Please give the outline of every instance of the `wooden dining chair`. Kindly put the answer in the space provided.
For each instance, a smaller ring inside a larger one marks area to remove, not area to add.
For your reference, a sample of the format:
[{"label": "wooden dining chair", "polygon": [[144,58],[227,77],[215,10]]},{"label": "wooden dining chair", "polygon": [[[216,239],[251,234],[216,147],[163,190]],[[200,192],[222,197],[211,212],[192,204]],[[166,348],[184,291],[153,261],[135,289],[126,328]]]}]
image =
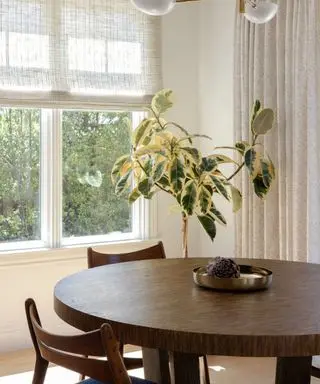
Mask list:
[{"label": "wooden dining chair", "polygon": [[[26,316],[30,333],[36,354],[36,360],[32,384],[43,384],[49,363],[53,363],[91,378],[80,382],[84,384],[152,384],[151,381],[130,377],[127,372],[127,368],[131,369],[131,367],[126,367],[119,351],[119,345],[109,324],[103,324],[99,330],[72,336],[66,336],[56,335],[45,331],[42,327],[36,305],[33,299],[27,299],[25,303]],[[105,357],[108,359],[99,359],[96,357]]]},{"label": "wooden dining chair", "polygon": [[[126,253],[102,253],[95,250],[91,248],[91,247],[87,249],[87,260],[88,268],[93,268],[105,265],[113,264],[131,261],[147,260],[152,259],[165,259],[165,253],[163,244],[160,240],[158,243],[153,246],[139,250],[134,251]],[[134,358],[135,364],[134,369],[141,368],[143,367],[143,358]],[[123,356],[124,346],[121,342],[120,347],[121,356]],[[127,358],[125,359],[130,361],[132,358]]]},{"label": "wooden dining chair", "polygon": [[88,268],[92,268],[105,265],[118,263],[131,261],[135,261],[157,259],[165,259],[166,257],[162,241],[160,241],[153,246],[139,250],[133,251],[126,253],[102,253],[95,250],[90,247],[87,251],[87,258]]},{"label": "wooden dining chair", "polygon": [[[102,253],[95,250],[90,247],[87,251],[87,258],[88,268],[92,268],[110,264],[132,261],[148,260],[153,259],[165,259],[166,257],[164,247],[162,241],[160,241],[153,246],[139,250],[134,251],[127,253]],[[206,384],[210,384],[209,370],[206,356],[202,356],[203,360],[205,379]],[[138,364],[135,368],[139,368],[143,367],[143,360],[139,358]],[[124,347],[123,344],[120,344],[120,351],[123,356]],[[127,358],[128,360],[131,358]]]}]

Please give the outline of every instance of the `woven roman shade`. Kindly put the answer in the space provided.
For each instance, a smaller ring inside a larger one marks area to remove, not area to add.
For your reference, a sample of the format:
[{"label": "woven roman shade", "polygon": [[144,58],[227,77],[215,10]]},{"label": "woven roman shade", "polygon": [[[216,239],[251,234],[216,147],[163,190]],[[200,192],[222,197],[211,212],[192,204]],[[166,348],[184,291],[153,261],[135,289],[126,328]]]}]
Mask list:
[{"label": "woven roman shade", "polygon": [[148,16],[136,10],[128,0],[0,0],[0,105],[26,105],[50,107],[59,106],[118,105],[135,105],[147,103],[150,98],[161,86],[160,34],[159,18]]}]

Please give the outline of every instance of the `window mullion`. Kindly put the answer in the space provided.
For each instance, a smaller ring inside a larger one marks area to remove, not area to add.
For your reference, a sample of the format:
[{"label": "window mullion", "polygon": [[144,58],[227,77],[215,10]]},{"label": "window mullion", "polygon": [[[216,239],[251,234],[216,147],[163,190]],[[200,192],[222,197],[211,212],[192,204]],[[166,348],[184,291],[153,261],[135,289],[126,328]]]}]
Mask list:
[{"label": "window mullion", "polygon": [[62,154],[61,147],[61,112],[58,110],[43,109],[41,115],[41,238],[49,248],[54,248],[59,247],[61,243],[62,202],[61,181]]},{"label": "window mullion", "polygon": [[53,157],[52,162],[52,234],[51,245],[53,248],[57,248],[61,246],[62,238],[62,111],[55,109],[53,112],[51,139],[52,153]]}]

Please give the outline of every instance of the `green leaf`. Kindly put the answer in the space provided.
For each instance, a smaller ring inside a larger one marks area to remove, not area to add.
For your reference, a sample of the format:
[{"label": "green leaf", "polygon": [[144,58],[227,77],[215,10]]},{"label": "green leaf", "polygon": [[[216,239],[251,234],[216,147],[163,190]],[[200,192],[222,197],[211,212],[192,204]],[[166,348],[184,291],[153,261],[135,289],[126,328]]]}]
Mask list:
[{"label": "green leaf", "polygon": [[172,94],[172,90],[168,89],[164,89],[156,93],[152,100],[151,106],[154,113],[158,116],[162,114],[172,107],[173,105],[171,98]]},{"label": "green leaf", "polygon": [[152,176],[153,180],[156,182],[161,179],[166,170],[167,162],[168,161],[163,161],[159,162],[155,165]]},{"label": "green leaf", "polygon": [[201,213],[206,215],[211,208],[212,202],[212,193],[210,193],[208,189],[204,186],[202,186],[199,188],[198,199],[198,204],[200,208]]},{"label": "green leaf", "polygon": [[260,163],[259,156],[255,149],[254,148],[250,148],[250,149],[246,151],[244,158],[246,167],[248,168],[250,174],[253,179],[256,177],[259,172],[260,168]]},{"label": "green leaf", "polygon": [[213,206],[211,210],[210,209],[210,214],[214,219],[216,221],[222,225],[226,225],[227,223],[226,219],[224,217],[220,211],[219,211]]},{"label": "green leaf", "polygon": [[148,197],[150,193],[151,189],[153,186],[153,182],[152,178],[148,177],[139,182],[139,183],[137,187],[139,192],[145,197]]},{"label": "green leaf", "polygon": [[264,184],[263,179],[261,175],[259,175],[253,180],[254,188],[255,193],[259,198],[264,199],[267,193],[268,193],[268,189]]},{"label": "green leaf", "polygon": [[196,148],[188,147],[181,147],[180,149],[181,153],[185,158],[187,160],[192,163],[197,164],[199,164],[201,159],[200,153],[199,152]]},{"label": "green leaf", "polygon": [[272,176],[270,172],[270,166],[269,162],[264,159],[262,159],[261,162],[261,167],[263,183],[264,183],[265,187],[269,189],[271,185],[272,181]]},{"label": "green leaf", "polygon": [[194,180],[189,180],[185,185],[182,193],[181,204],[186,214],[190,216],[193,215],[194,210],[196,202],[197,192],[196,184]]},{"label": "green leaf", "polygon": [[119,179],[116,185],[115,191],[116,195],[120,195],[128,188],[130,184],[129,182],[129,178],[131,174],[131,171],[130,171]]},{"label": "green leaf", "polygon": [[241,193],[238,189],[231,185],[230,186],[231,193],[233,205],[233,211],[234,213],[240,210],[242,206],[242,197]]},{"label": "green leaf", "polygon": [[236,151],[237,150],[241,155],[245,155],[244,154],[248,149],[249,147],[250,149],[250,144],[248,142],[244,141],[240,141],[235,144]]},{"label": "green leaf", "polygon": [[116,184],[118,181],[120,177],[119,173],[120,171],[125,162],[126,163],[131,157],[130,153],[129,155],[124,155],[117,159],[112,169],[111,176],[113,184]]},{"label": "green leaf", "polygon": [[253,121],[252,126],[252,132],[258,135],[263,135],[267,133],[268,131],[272,129],[274,121],[274,113],[272,109],[263,109],[262,111],[258,113],[258,114]]},{"label": "green leaf", "polygon": [[211,215],[209,214],[205,215],[202,216],[200,215],[199,214],[198,218],[201,224],[212,241],[215,239],[216,235],[216,226],[215,221]]},{"label": "green leaf", "polygon": [[176,158],[174,158],[170,165],[169,172],[170,182],[172,189],[175,193],[177,193],[182,190],[183,185],[183,181],[185,177],[184,170],[184,166],[180,159]]},{"label": "green leaf", "polygon": [[211,175],[212,176],[210,176],[215,188],[216,188],[217,192],[223,196],[224,196],[229,202],[231,198],[229,194],[227,189],[224,184],[220,179],[216,177]]},{"label": "green leaf", "polygon": [[146,137],[150,132],[152,128],[152,121],[149,120],[151,119],[144,119],[139,125],[133,133],[133,135],[132,142],[134,147],[137,147],[142,139]]},{"label": "green leaf", "polygon": [[133,204],[141,195],[140,190],[139,192],[138,188],[134,188],[132,192],[130,193],[128,198],[129,204]]}]

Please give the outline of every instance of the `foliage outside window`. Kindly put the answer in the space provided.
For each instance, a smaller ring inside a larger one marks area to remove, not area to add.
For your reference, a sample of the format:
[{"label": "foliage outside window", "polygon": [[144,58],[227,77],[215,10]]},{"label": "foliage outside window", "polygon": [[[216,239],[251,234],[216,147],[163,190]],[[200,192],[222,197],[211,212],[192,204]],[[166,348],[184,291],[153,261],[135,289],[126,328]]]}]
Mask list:
[{"label": "foliage outside window", "polygon": [[[51,246],[48,242],[53,225],[48,219],[48,211],[52,211],[54,218],[59,221],[58,226],[61,230],[59,237],[55,242],[56,246],[63,245],[64,241],[72,241],[76,243],[82,239],[94,242],[96,236],[100,236],[98,241],[105,239],[119,240],[139,236],[134,230],[133,209],[122,199],[114,195],[112,184],[109,177],[114,162],[120,153],[130,150],[131,142],[131,133],[128,128],[127,120],[132,120],[133,115],[141,112],[82,111],[70,110],[61,111],[33,109],[3,108],[0,112],[0,154],[1,158],[0,173],[1,180],[0,189],[0,251],[10,244],[11,249],[26,247],[34,241],[40,241],[39,246]],[[60,116],[56,130],[61,138],[61,151],[49,140],[51,125],[55,120],[53,115]],[[54,195],[55,182],[61,184],[62,196],[56,196],[56,199],[62,199],[61,212],[54,198],[51,206],[49,195]],[[50,174],[61,175],[60,180],[54,179],[51,185],[44,185],[42,178],[45,168]],[[51,162],[47,157],[47,152],[53,151]],[[48,202],[47,206],[43,205],[44,200]],[[61,172],[55,171],[61,166]]]}]

